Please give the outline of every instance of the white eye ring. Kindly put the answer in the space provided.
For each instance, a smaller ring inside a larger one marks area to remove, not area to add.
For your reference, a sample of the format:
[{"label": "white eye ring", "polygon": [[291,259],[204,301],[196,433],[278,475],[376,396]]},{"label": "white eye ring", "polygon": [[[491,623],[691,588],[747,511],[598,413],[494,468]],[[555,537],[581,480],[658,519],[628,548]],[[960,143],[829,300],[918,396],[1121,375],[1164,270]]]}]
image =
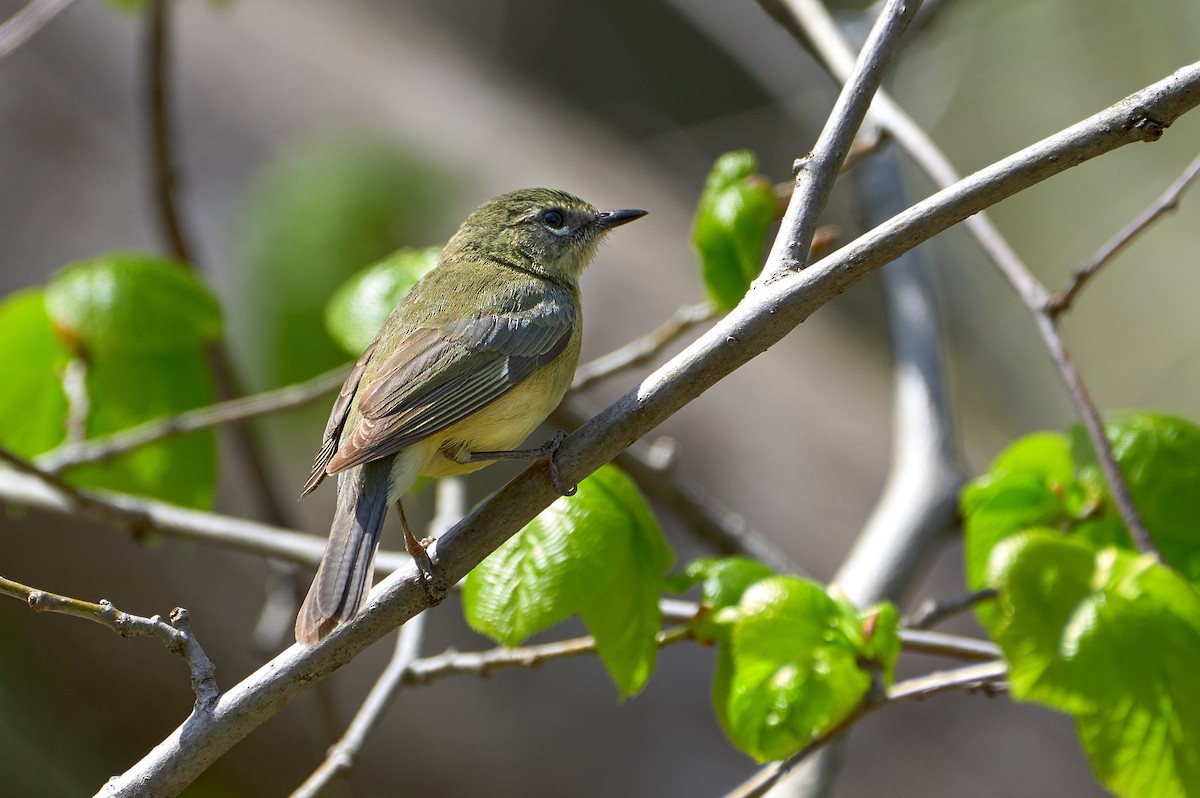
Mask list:
[{"label": "white eye ring", "polygon": [[568,230],[564,216],[561,211],[554,209],[550,209],[543,212],[541,216],[541,222],[552,232],[560,236],[566,234]]}]

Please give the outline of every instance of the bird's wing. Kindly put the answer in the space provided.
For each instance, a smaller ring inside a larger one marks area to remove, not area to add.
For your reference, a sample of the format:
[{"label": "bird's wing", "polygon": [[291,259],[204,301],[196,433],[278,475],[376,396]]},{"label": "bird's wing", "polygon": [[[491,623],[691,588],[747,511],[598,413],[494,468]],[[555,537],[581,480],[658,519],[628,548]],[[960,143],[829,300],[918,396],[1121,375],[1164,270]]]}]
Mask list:
[{"label": "bird's wing", "polygon": [[346,378],[334,403],[322,440],[322,445],[315,458],[310,476],[303,489],[301,498],[316,488],[327,474],[326,467],[337,451],[339,439],[353,400],[358,391],[360,381],[376,345],[372,343],[362,354]]},{"label": "bird's wing", "polygon": [[519,314],[504,314],[461,320],[435,328],[418,328],[400,341],[393,352],[372,369],[373,376],[360,387],[356,400],[360,418],[343,438],[335,454],[326,462],[325,472],[331,474],[395,453],[463,419],[504,395],[541,366],[550,362],[566,348],[576,323],[574,308],[564,303],[544,302]]}]

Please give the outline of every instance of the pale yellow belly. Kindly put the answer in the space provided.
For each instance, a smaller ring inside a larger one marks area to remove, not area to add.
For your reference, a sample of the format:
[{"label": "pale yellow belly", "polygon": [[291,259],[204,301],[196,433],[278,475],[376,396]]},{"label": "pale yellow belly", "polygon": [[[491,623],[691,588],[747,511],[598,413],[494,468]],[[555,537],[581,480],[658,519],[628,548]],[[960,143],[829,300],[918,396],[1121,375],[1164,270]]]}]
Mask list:
[{"label": "pale yellow belly", "polygon": [[[420,476],[439,477],[471,473],[489,465],[493,461],[459,464],[446,455],[461,456],[472,452],[507,451],[519,448],[534,430],[559,404],[572,379],[578,350],[560,355],[569,359],[570,368],[549,369],[542,368],[502,397],[476,413],[452,425],[424,442],[426,457],[420,472]],[[533,446],[540,445],[541,441],[534,441]]]}]

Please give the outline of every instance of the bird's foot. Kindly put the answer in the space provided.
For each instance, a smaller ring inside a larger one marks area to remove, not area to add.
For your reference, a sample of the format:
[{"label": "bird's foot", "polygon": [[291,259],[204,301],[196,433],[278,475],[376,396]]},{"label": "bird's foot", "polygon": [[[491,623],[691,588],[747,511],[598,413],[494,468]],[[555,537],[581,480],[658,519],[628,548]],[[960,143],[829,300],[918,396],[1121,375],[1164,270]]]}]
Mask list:
[{"label": "bird's foot", "polygon": [[504,459],[513,460],[540,460],[546,463],[552,484],[561,495],[572,496],[577,492],[577,485],[564,485],[554,456],[568,436],[565,432],[559,431],[553,438],[538,448],[504,451],[489,451],[471,452],[452,459],[461,464]]}]

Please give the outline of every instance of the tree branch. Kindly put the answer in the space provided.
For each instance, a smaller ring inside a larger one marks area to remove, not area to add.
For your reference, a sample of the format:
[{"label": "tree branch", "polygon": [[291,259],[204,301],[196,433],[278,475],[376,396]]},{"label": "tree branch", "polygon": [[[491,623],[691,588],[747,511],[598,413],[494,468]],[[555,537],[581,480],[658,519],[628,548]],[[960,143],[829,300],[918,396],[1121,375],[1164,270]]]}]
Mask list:
[{"label": "tree branch", "polygon": [[98,604],[36,589],[0,576],[0,593],[22,600],[35,612],[49,612],[85,619],[105,626],[123,637],[155,637],[170,651],[184,658],[189,668],[193,691],[196,696],[195,710],[203,712],[215,704],[220,694],[215,678],[215,669],[191,630],[187,609],[177,608],[170,613],[170,623],[165,622],[157,615],[147,618],[120,611],[111,602],[102,599]]},{"label": "tree branch", "polygon": [[1159,553],[1142,519],[1125,480],[1119,469],[1115,454],[1105,432],[1103,420],[1073,360],[1057,325],[1049,311],[1042,309],[1033,309],[1036,325],[1064,382],[1080,416],[1108,486],[1110,494],[1121,518],[1139,551]]},{"label": "tree branch", "polygon": [[837,175],[851,148],[889,63],[898,48],[901,36],[921,4],[921,0],[888,0],[883,7],[862,51],[831,112],[827,122],[810,154],[798,160],[794,166],[795,186],[781,226],[790,235],[777,237],[768,260],[768,267],[757,282],[768,283],[789,271],[802,269],[806,264],[819,217],[826,205]]},{"label": "tree branch", "polygon": [[302,382],[239,398],[222,401],[208,406],[166,416],[100,437],[63,445],[37,457],[38,466],[52,474],[82,464],[106,461],[143,446],[173,437],[219,425],[258,417],[305,405],[337,389],[344,380],[348,368],[343,365]]},{"label": "tree branch", "polygon": [[670,343],[694,327],[716,317],[717,312],[715,307],[708,301],[679,307],[666,321],[653,331],[628,343],[612,352],[577,367],[570,391],[580,391],[594,383],[633,366],[646,363]]},{"label": "tree branch", "polygon": [[1169,187],[1155,201],[1104,245],[1088,262],[1076,269],[1067,285],[1052,294],[1044,307],[1054,321],[1066,311],[1090,279],[1129,244],[1162,216],[1177,209],[1183,193],[1200,177],[1200,157],[1197,157]]},{"label": "tree branch", "polygon": [[[0,447],[0,458],[29,476],[0,470],[0,501],[59,514],[89,518],[131,533],[135,538],[151,533],[160,533],[177,539],[218,546],[254,555],[274,557],[314,568],[318,565],[324,552],[325,538],[239,518],[183,508],[168,503],[105,492],[79,489]],[[379,572],[393,571],[411,562],[406,554],[381,550],[375,558]]]},{"label": "tree branch", "polygon": [[[292,798],[314,798],[336,779],[345,777],[353,767],[366,740],[374,733],[396,694],[405,683],[418,656],[424,637],[427,614],[421,613],[400,628],[393,657],[374,685],[342,737],[329,748],[326,758],[301,786],[292,793]],[[467,507],[466,492],[461,478],[449,477],[438,481],[435,513],[429,524],[429,536],[435,538],[463,517]]]},{"label": "tree branch", "polygon": [[972,608],[979,603],[995,599],[999,593],[993,587],[977,591],[949,600],[941,601],[925,600],[904,622],[907,627],[915,629],[926,629],[942,621],[959,613]]},{"label": "tree branch", "polygon": [[73,0],[32,0],[0,25],[0,59],[6,57],[30,38],[62,11],[70,5]]},{"label": "tree branch", "polygon": [[[1117,508],[1140,550],[1151,551],[1155,549],[1117,465],[1098,413],[1056,327],[1044,322],[1043,316],[1052,320],[1046,310],[1052,298],[986,215],[980,214],[966,221],[966,226],[1031,312],[1088,433]],[[759,0],[760,4],[813,51],[836,78],[846,81],[854,51],[820,0]],[[929,137],[885,91],[879,91],[872,106],[871,118],[897,140],[936,184],[944,188],[960,178],[951,163]],[[1129,122],[1135,126],[1142,125],[1146,141],[1154,141],[1163,131],[1152,114]]]},{"label": "tree branch", "polygon": [[378,726],[417,658],[423,637],[427,614],[420,614],[399,629],[393,657],[374,685],[343,736],[329,750],[321,765],[291,794],[291,798],[316,798],[337,779],[346,777],[354,766],[363,745]]},{"label": "tree branch", "polygon": [[[556,455],[563,480],[578,482],[727,375],[776,342],[826,302],[906,251],[996,202],[1094,157],[1133,142],[1156,140],[1178,117],[1200,103],[1200,66],[1200,62],[1182,69],[1093,116],[972,175],[912,207],[815,264],[753,289],[733,312],[565,441]],[[364,611],[314,647],[292,646],[223,695],[211,714],[191,717],[134,766],[103,789],[102,796],[171,796],[206,769],[213,761],[307,688],[356,656],[362,650],[424,609],[429,601],[416,567],[409,565],[392,574],[372,592]],[[437,573],[448,583],[455,582],[558,497],[542,466],[528,468],[438,540],[430,554]],[[779,235],[790,237],[794,231],[785,225]],[[774,260],[767,265],[773,270],[782,264]]]}]

